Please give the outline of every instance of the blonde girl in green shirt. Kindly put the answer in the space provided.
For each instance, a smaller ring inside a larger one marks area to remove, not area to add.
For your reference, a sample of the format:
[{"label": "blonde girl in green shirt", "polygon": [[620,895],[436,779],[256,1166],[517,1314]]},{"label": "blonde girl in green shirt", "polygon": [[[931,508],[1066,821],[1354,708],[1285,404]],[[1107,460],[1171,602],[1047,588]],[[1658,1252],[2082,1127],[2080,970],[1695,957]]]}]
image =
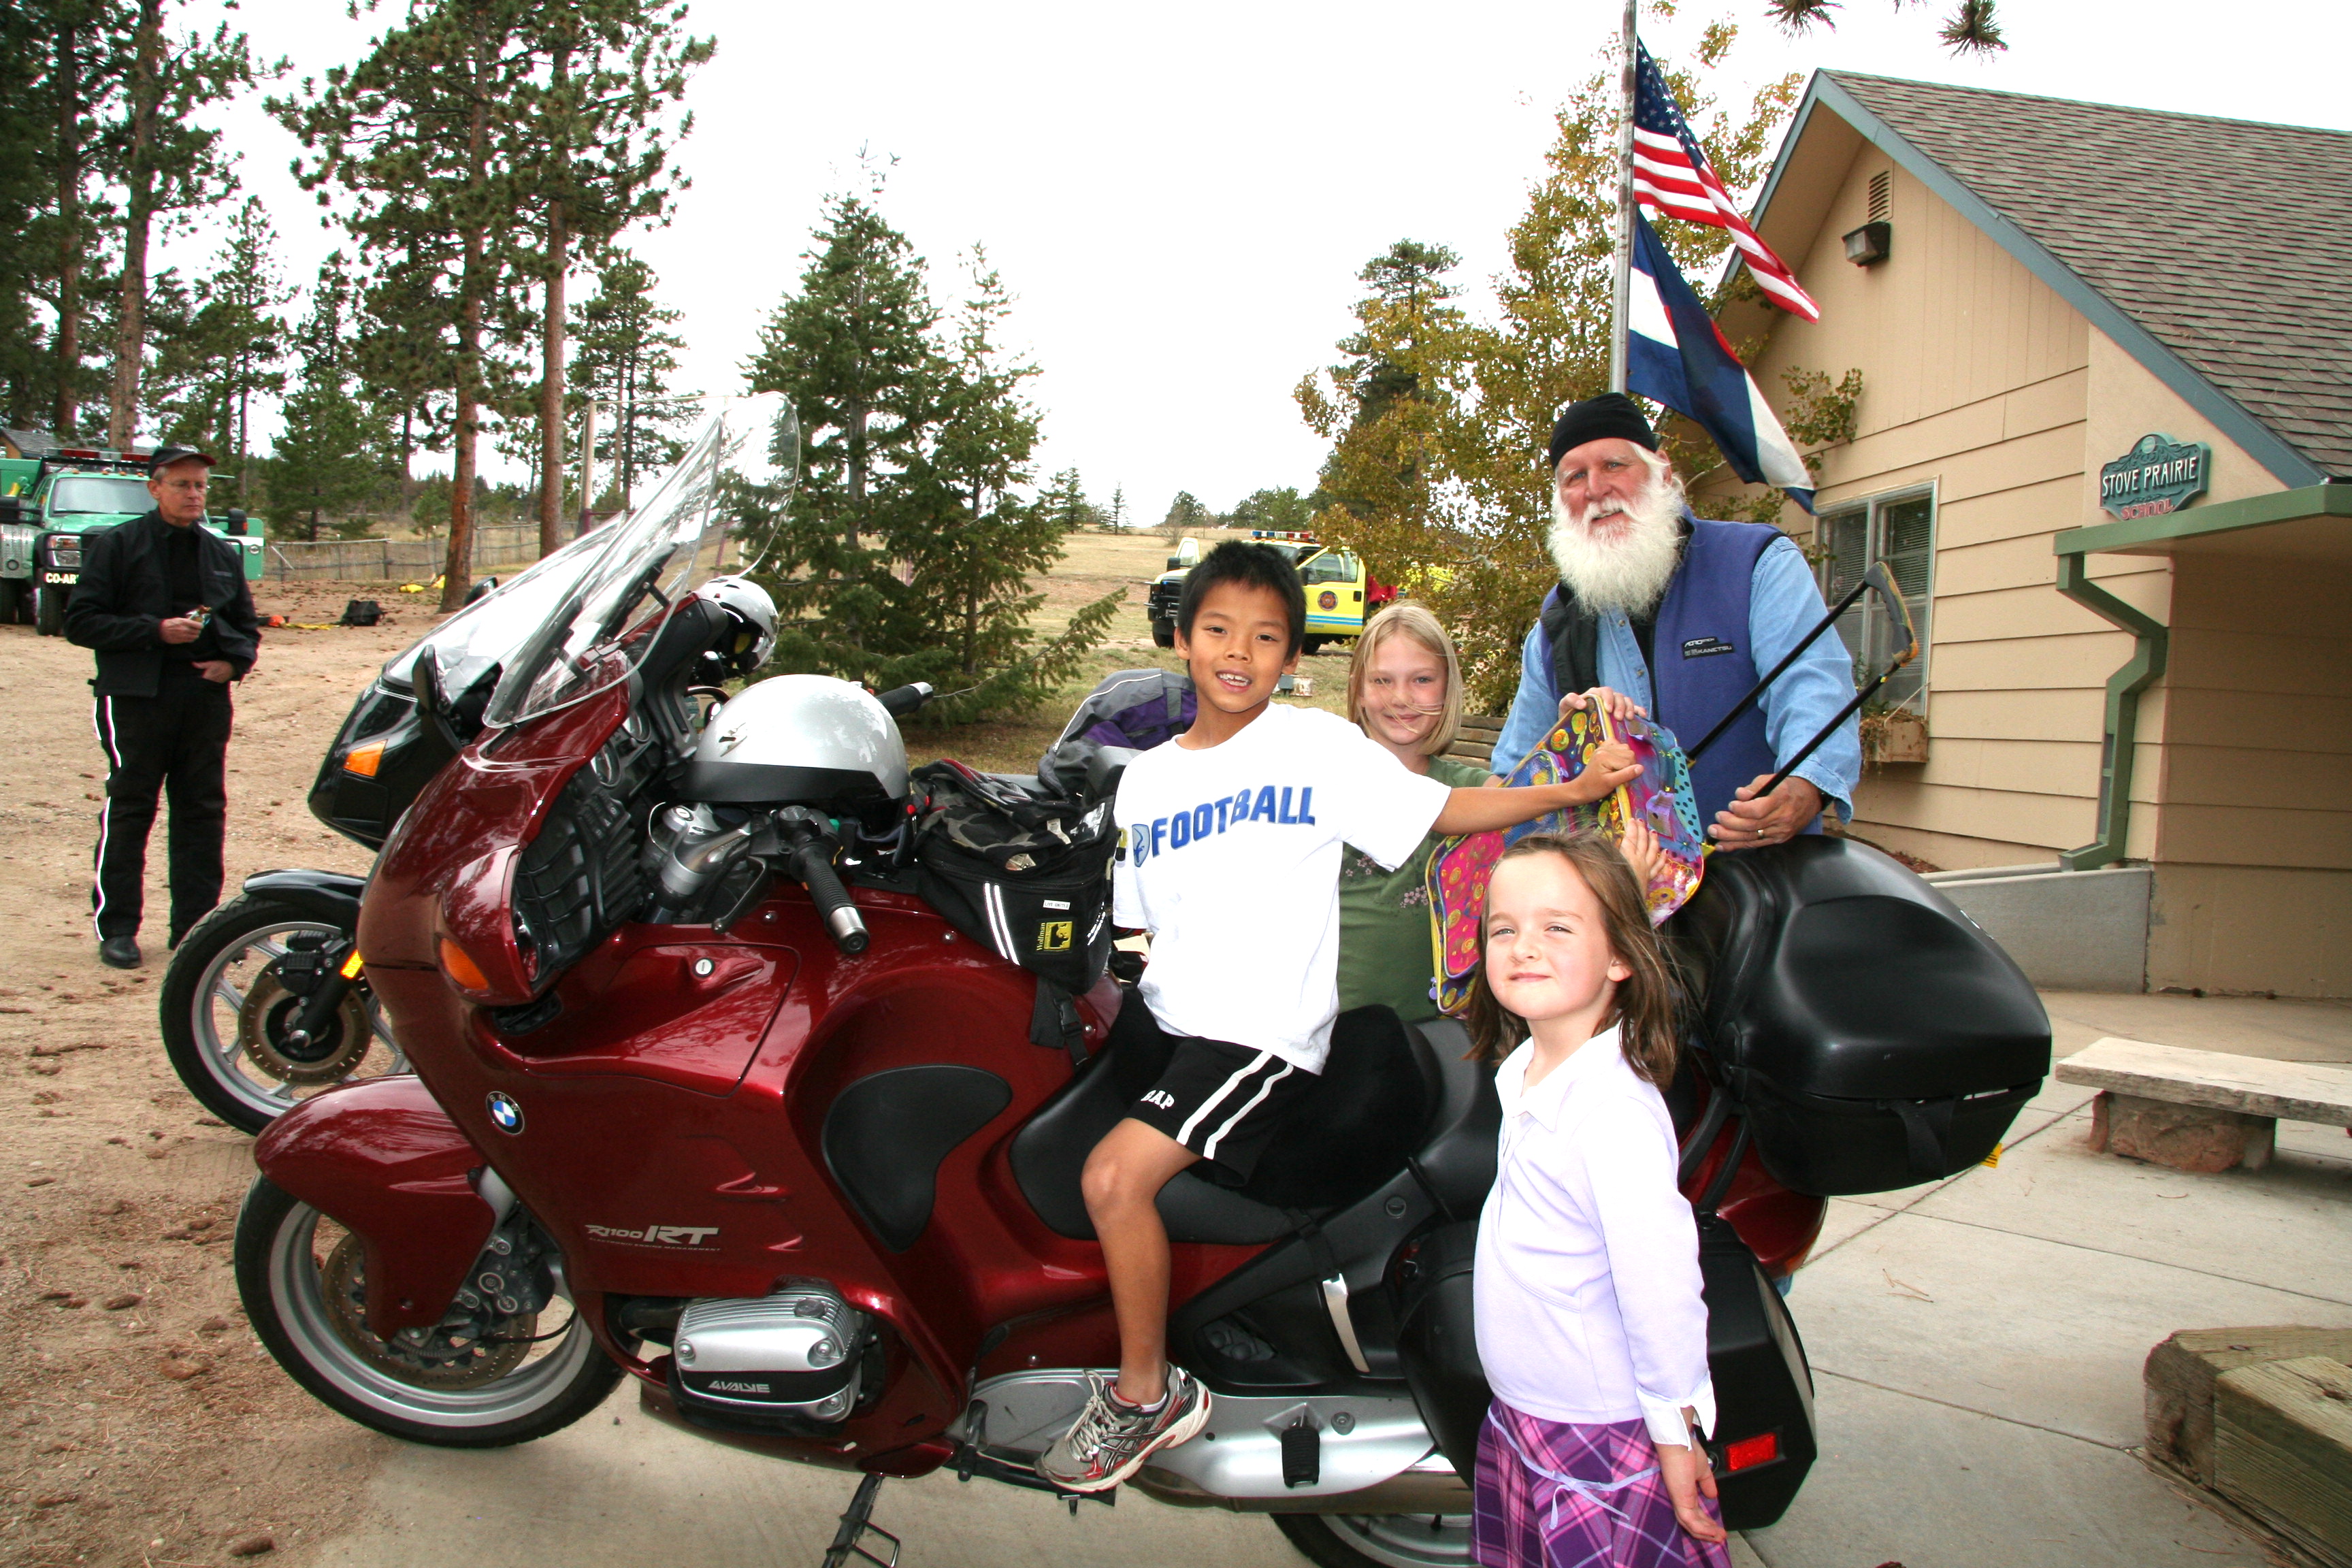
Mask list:
[{"label": "blonde girl in green shirt", "polygon": [[[1374,617],[1354,649],[1348,687],[1349,717],[1410,770],[1457,788],[1479,787],[1489,781],[1485,767],[1439,756],[1456,738],[1464,700],[1457,655],[1447,633],[1430,611],[1417,605],[1397,602]],[[1344,846],[1339,886],[1341,930],[1338,971],[1339,1006],[1343,1010],[1375,1004],[1387,1005],[1409,1023],[1436,1018],[1433,944],[1425,872],[1440,837],[1433,833],[1392,872],[1351,846]]]}]

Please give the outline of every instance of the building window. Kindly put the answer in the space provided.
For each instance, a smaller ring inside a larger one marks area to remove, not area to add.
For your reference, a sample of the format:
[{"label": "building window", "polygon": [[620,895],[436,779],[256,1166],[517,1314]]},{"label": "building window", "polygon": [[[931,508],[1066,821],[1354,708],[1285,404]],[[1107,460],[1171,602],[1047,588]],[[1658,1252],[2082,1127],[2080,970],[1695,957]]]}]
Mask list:
[{"label": "building window", "polygon": [[[1849,591],[1874,562],[1884,563],[1908,610],[1920,644],[1920,657],[1888,680],[1878,700],[1920,711],[1927,680],[1935,497],[1932,489],[1898,491],[1827,509],[1819,517],[1816,540],[1821,551],[1818,568],[1823,596],[1832,604]],[[1886,611],[1875,595],[1867,595],[1840,618],[1839,630],[1855,661],[1857,681],[1874,674],[1890,658],[1896,634]]]}]

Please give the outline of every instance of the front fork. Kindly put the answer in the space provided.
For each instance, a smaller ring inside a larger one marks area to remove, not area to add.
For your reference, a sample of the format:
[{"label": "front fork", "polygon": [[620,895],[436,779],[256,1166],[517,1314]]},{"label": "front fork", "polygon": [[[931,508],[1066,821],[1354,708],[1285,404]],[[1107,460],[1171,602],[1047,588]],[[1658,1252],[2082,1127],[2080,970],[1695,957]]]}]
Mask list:
[{"label": "front fork", "polygon": [[302,1000],[286,1027],[282,1043],[293,1052],[300,1052],[323,1036],[364,971],[355,939],[348,932],[301,932],[288,938],[288,950],[277,964],[280,984]]}]

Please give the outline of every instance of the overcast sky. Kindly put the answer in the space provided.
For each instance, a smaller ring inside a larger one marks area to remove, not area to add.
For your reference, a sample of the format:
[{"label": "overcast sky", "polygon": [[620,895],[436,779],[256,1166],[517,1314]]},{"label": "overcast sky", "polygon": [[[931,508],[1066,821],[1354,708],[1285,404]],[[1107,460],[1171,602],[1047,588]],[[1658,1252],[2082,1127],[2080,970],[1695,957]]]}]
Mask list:
[{"label": "overcast sky", "polygon": [[[636,237],[689,344],[686,387],[733,390],[761,322],[795,279],[825,195],[858,182],[859,151],[891,163],[882,208],[930,261],[943,303],[961,287],[961,254],[981,242],[1017,300],[1010,333],[1044,372],[1031,387],[1045,416],[1040,473],[1075,466],[1097,501],[1123,486],[1131,514],[1155,521],[1181,488],[1221,510],[1259,486],[1310,486],[1321,452],[1291,398],[1301,375],[1332,360],[1365,259],[1401,237],[1444,244],[1465,256],[1463,279],[1482,293],[1552,137],[1551,115],[1616,27],[1616,0],[1456,0],[1449,5],[1205,0],[1177,7],[907,1],[887,7],[694,0],[690,25],[719,46],[689,89],[697,125],[680,157],[692,183],[670,227]],[[1933,38],[1948,0],[1846,0],[1841,27],[1791,41],[1763,20],[1764,0],[1685,1],[1677,19],[1644,24],[1654,53],[1685,48],[1707,18],[1728,15],[1744,28],[1734,63],[1743,82],[1826,68],[2204,113],[2352,129],[2340,74],[2352,26],[2341,0],[2295,0],[2230,12],[2184,0],[2001,0],[2007,53],[1956,61]],[[247,186],[272,205],[290,280],[306,283],[337,237],[285,173],[296,147],[255,100],[226,114]],[[245,0],[234,16],[263,52],[290,57],[293,80],[357,57],[383,21],[346,22],[326,0]],[[204,234],[173,243],[169,258],[202,271],[216,241]]]}]

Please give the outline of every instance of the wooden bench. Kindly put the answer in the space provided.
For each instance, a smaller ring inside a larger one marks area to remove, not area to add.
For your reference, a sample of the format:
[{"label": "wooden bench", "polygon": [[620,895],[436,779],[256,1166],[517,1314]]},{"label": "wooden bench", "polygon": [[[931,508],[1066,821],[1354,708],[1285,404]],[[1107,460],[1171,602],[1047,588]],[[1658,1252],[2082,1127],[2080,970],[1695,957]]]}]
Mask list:
[{"label": "wooden bench", "polygon": [[1449,758],[1492,766],[1492,753],[1504,722],[1501,717],[1473,716],[1464,718],[1454,741],[1443,754]]},{"label": "wooden bench", "polygon": [[2091,1147],[2190,1172],[2215,1173],[2238,1166],[2258,1170],[2272,1158],[2278,1119],[2352,1127],[2352,1068],[2276,1060],[2189,1049],[2105,1037],[2055,1066],[2058,1081],[2096,1088]]}]

